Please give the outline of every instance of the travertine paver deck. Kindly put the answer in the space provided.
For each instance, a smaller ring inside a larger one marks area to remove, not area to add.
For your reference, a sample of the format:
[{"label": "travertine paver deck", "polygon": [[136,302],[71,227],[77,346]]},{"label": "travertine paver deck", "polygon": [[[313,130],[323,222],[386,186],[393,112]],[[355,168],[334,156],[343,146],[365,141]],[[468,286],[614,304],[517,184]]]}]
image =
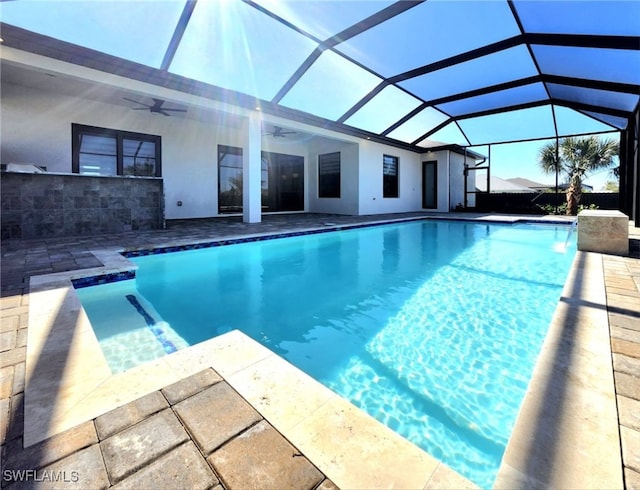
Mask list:
[{"label": "travertine paver deck", "polygon": [[610,328],[615,384],[619,418],[622,456],[624,467],[625,486],[629,489],[640,489],[640,259],[640,232],[638,228],[630,227],[630,257],[620,257],[609,255],[603,256],[604,277],[607,294],[607,308]]},{"label": "travertine paver deck", "polygon": [[314,489],[320,485],[327,490],[337,487],[265,420],[213,370],[209,369],[111,411],[91,421],[25,449],[15,444],[8,446],[3,467],[13,470],[3,476],[3,483],[12,488],[20,486],[20,470],[38,470],[29,478],[41,480],[44,487],[85,489],[114,488],[120,489],[163,488],[217,489],[232,488],[287,488]]},{"label": "travertine paver deck", "polygon": [[[12,242],[2,244],[2,296],[0,303],[0,438],[2,445],[2,469],[47,470],[49,475],[62,475],[72,480],[81,477],[68,472],[81,469],[92,478],[91,485],[68,482],[71,486],[103,488],[114,484],[118,488],[173,487],[172,482],[180,482],[174,486],[196,488],[199,481],[206,486],[225,485],[225,474],[228,486],[244,488],[251,484],[237,479],[247,475],[266,486],[273,468],[266,468],[261,477],[252,472],[260,453],[247,457],[243,436],[256,438],[256,447],[284,448],[273,461],[294,450],[296,459],[305,459],[315,471],[320,471],[298,451],[286,445],[263,419],[243,430],[210,454],[203,452],[190,431],[197,430],[198,424],[192,419],[191,428],[179,417],[177,406],[217,384],[227,384],[218,374],[208,370],[149,395],[25,449],[22,448],[23,412],[29,295],[28,290],[29,276],[99,266],[101,262],[88,250],[110,246],[141,248],[187,243],[204,239],[212,240],[226,236],[291,230],[384,219],[393,216],[359,217],[294,215],[269,217],[259,224],[246,225],[236,218],[174,223],[168,230],[52,241]],[[640,331],[640,302],[636,300],[640,285],[640,233],[631,227],[631,257],[603,256],[618,406],[626,488],[640,488],[639,440],[640,436],[640,372],[638,350]],[[173,424],[177,434],[151,457],[132,458],[121,466],[111,464],[114,475],[109,473],[103,448],[127,436],[141,448],[145,447],[145,435],[132,429],[137,426],[142,430],[169,423],[172,418],[179,423],[187,437]],[[430,488],[453,487],[449,474],[441,481],[437,470],[430,480]],[[301,473],[304,481],[316,472],[305,467]],[[335,488],[327,479],[319,482],[318,488]],[[251,468],[243,472],[240,467],[243,461],[251,461]],[[298,478],[295,472],[278,477],[291,478]],[[2,486],[12,483],[6,478],[1,479]],[[278,439],[282,444],[275,444],[272,438]],[[64,487],[61,482],[57,482],[56,487]]]}]

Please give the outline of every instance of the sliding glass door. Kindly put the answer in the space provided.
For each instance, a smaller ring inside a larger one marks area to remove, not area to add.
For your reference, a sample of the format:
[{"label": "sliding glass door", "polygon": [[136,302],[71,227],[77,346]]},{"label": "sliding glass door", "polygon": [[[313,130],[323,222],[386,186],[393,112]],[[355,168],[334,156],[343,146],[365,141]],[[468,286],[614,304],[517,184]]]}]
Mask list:
[{"label": "sliding glass door", "polygon": [[242,213],[243,209],[243,177],[242,148],[218,145],[218,210],[219,214],[232,213]]},{"label": "sliding glass door", "polygon": [[[262,212],[292,211],[304,211],[304,158],[300,156],[282,154],[270,152],[262,152],[261,165],[261,176]],[[219,214],[232,213],[243,213],[243,179],[242,152],[241,148],[219,145],[218,150],[218,175],[219,179],[218,200],[219,204],[218,209]]]},{"label": "sliding glass door", "polygon": [[262,194],[262,212],[295,211],[304,211],[304,158],[300,156],[282,154],[270,152],[262,152],[262,174],[261,178]]}]

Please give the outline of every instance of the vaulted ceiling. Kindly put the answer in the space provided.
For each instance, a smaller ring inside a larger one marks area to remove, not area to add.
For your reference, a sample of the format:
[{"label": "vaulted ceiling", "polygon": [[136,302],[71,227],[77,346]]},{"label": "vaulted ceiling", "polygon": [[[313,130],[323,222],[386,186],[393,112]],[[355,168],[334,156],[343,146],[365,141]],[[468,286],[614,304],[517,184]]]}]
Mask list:
[{"label": "vaulted ceiling", "polygon": [[590,0],[586,1],[504,0],[482,1],[331,1],[208,0],[35,1],[0,2],[3,45],[250,108],[260,107],[264,112],[417,150],[442,144],[473,145],[622,130],[626,128],[630,116],[638,109],[640,94],[640,1]]}]

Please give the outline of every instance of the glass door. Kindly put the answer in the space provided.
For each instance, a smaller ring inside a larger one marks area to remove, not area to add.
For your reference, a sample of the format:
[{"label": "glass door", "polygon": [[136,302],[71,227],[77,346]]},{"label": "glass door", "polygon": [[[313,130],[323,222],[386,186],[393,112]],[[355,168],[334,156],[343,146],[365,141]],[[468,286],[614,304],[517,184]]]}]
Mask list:
[{"label": "glass door", "polygon": [[304,210],[304,158],[300,156],[282,154],[270,152],[262,152],[262,209],[267,212],[288,211],[299,211]]},{"label": "glass door", "polygon": [[423,163],[423,202],[422,207],[426,209],[437,209],[437,161],[427,161]]},{"label": "glass door", "polygon": [[242,149],[234,147],[218,145],[218,210],[219,214],[234,213],[242,213],[243,209],[243,180]]}]

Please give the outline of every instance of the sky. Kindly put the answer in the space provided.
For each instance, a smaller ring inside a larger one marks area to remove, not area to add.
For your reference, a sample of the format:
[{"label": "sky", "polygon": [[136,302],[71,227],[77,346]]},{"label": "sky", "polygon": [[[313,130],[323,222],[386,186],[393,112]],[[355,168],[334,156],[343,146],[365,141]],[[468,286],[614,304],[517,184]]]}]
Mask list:
[{"label": "sky", "polygon": [[[504,179],[519,177],[550,185],[555,184],[555,174],[544,174],[538,162],[538,153],[541,147],[548,142],[554,140],[542,140],[517,143],[512,143],[491,145],[491,175]],[[616,181],[610,170],[599,170],[584,179],[584,183],[593,187],[594,191],[601,190],[608,181]],[[484,155],[488,155],[488,146],[473,147],[472,150]],[[618,142],[619,137],[617,132],[605,135],[600,138],[612,138]],[[563,180],[562,174],[558,181],[562,184]]]}]

